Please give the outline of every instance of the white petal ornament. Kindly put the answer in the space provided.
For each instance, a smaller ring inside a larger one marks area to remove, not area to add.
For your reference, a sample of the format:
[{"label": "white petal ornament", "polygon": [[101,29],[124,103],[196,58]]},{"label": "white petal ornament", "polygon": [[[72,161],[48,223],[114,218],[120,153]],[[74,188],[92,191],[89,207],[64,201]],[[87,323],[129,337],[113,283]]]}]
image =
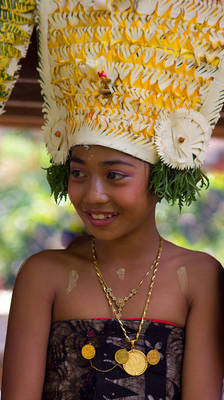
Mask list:
[{"label": "white petal ornament", "polygon": [[165,164],[173,168],[181,169],[199,167],[203,162],[205,158],[209,140],[211,135],[212,129],[205,117],[199,112],[190,109],[180,109],[172,112],[166,116],[161,116],[155,127],[155,144],[158,154]]},{"label": "white petal ornament", "polygon": [[143,14],[147,14],[150,15],[154,12],[157,5],[157,0],[140,0],[138,6],[138,11]]},{"label": "white petal ornament", "polygon": [[95,10],[111,11],[112,1],[113,0],[93,0],[93,6]]},{"label": "white petal ornament", "polygon": [[83,61],[78,64],[78,67],[81,73],[82,73],[86,76],[90,77],[92,79],[98,79],[97,70],[97,60],[93,58],[86,58],[86,60],[84,63]]}]

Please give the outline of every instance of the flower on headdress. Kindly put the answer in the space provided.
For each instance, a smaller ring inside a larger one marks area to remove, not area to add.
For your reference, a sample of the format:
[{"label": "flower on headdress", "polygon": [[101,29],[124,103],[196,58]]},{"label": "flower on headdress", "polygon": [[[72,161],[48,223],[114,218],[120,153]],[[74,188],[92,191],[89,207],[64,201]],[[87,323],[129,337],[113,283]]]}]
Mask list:
[{"label": "flower on headdress", "polygon": [[211,127],[205,117],[199,112],[190,109],[178,109],[165,116],[161,115],[155,127],[155,144],[158,154],[164,163],[174,168],[180,169],[191,168],[195,166],[199,166],[203,163],[211,134]]},{"label": "flower on headdress", "polygon": [[112,1],[113,0],[93,0],[93,6],[95,10],[98,10],[111,11]]},{"label": "flower on headdress", "polygon": [[103,78],[110,79],[113,83],[118,76],[117,68],[116,70],[114,63],[110,62],[105,59],[106,58],[102,56],[98,58],[88,57],[87,57],[85,61],[81,61],[78,66],[79,66],[79,70],[90,78],[98,79],[99,78]]},{"label": "flower on headdress", "polygon": [[102,56],[98,58],[93,58],[87,57],[86,60],[79,63],[79,69],[81,73],[85,75],[88,80],[93,80],[94,82],[98,82],[100,88],[99,91],[102,94],[113,94],[113,85],[118,76],[117,68],[116,70],[114,63],[104,60],[106,59]]}]

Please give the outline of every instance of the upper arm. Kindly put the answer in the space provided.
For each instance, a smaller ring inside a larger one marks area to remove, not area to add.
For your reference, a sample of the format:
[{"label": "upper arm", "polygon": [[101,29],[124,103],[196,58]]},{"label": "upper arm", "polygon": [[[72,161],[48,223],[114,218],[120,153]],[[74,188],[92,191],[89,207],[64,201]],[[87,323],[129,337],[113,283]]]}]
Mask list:
[{"label": "upper arm", "polygon": [[54,290],[44,256],[40,254],[32,257],[22,266],[17,278],[13,294],[11,307],[10,311],[3,368],[3,377],[2,400],[40,400],[41,398],[45,369],[48,338],[51,320],[51,314],[54,297]]},{"label": "upper arm", "polygon": [[194,400],[198,399],[209,400],[221,400],[221,394],[222,380],[224,369],[223,344],[224,337],[223,322],[223,308],[224,304],[223,293],[224,272],[220,264],[215,260],[209,256],[203,255],[195,268],[191,270],[192,276],[189,277],[191,297],[192,301],[187,323],[186,332],[186,339],[183,372],[182,400]]}]

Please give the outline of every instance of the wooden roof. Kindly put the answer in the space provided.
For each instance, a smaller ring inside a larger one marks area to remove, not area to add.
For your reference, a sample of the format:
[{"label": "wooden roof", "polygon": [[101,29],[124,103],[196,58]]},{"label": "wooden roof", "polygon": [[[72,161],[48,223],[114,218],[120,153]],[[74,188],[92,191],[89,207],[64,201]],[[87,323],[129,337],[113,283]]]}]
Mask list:
[{"label": "wooden roof", "polygon": [[23,127],[39,127],[43,124],[42,111],[42,99],[40,91],[40,86],[38,80],[38,76],[37,67],[38,63],[37,58],[37,53],[36,32],[34,32],[32,36],[31,41],[26,58],[21,60],[21,68],[18,80],[6,105],[4,114],[0,116],[0,125]]},{"label": "wooden roof", "polygon": [[[43,123],[42,113],[41,109],[42,105],[42,98],[40,92],[40,87],[38,82],[37,61],[37,53],[36,34],[34,31],[31,41],[27,56],[21,62],[22,67],[20,72],[20,76],[6,105],[6,113],[0,116],[0,125],[22,127],[27,127],[34,128],[40,127]],[[224,108],[221,117],[214,131],[214,136],[224,138]]]}]

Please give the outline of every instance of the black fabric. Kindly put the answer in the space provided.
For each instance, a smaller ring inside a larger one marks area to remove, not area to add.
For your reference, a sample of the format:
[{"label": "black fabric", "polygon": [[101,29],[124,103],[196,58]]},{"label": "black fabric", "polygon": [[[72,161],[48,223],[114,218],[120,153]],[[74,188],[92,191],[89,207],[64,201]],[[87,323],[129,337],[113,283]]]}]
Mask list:
[{"label": "black fabric", "polygon": [[[144,374],[134,378],[118,367],[107,373],[98,372],[91,367],[89,361],[84,359],[81,354],[81,347],[90,342],[96,347],[96,355],[92,361],[96,367],[104,370],[110,368],[115,364],[114,357],[115,352],[121,348],[129,348],[119,324],[116,320],[96,319],[87,319],[85,320],[77,320],[59,321],[52,324],[49,340],[45,380],[42,400],[84,400],[88,399],[97,400],[113,400],[117,399],[124,400],[181,400],[181,375],[184,346],[184,329],[170,324],[147,320],[145,321],[139,338],[135,348],[147,353],[150,349],[157,349],[161,355],[160,361],[157,365],[148,367]],[[123,320],[124,325],[130,338],[134,339],[138,330],[139,320]]]}]

